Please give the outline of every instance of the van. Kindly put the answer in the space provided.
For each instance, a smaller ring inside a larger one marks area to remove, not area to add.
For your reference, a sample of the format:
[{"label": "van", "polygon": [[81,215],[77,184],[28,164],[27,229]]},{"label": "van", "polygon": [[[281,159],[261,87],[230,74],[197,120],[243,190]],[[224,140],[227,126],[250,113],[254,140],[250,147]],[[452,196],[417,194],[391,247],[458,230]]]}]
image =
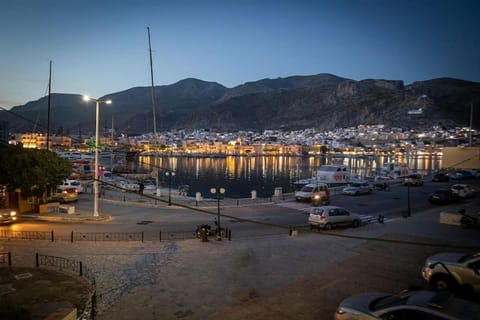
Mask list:
[{"label": "van", "polygon": [[302,187],[299,191],[295,192],[295,200],[298,201],[314,202],[315,203],[328,204],[330,201],[330,192],[327,184],[323,183],[317,183],[313,184],[308,184]]},{"label": "van", "polygon": [[73,179],[65,179],[62,184],[61,186],[64,187],[69,187],[76,188],[78,193],[82,193],[83,192],[83,188],[80,182],[80,181]]}]

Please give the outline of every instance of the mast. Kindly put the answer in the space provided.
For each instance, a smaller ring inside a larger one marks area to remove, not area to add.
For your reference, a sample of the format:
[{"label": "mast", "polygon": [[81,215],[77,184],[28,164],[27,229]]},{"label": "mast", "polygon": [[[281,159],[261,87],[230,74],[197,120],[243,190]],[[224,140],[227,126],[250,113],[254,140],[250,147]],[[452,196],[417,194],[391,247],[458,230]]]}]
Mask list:
[{"label": "mast", "polygon": [[48,98],[47,125],[47,134],[46,145],[46,149],[49,150],[50,138],[50,118],[51,110],[50,112],[51,106],[51,74],[52,66],[52,62],[50,59],[49,69],[49,73],[48,92]]},{"label": "mast", "polygon": [[152,52],[151,48],[150,33],[150,29],[151,28],[147,27],[148,33],[149,53],[150,65],[151,85],[151,95],[152,101],[153,121],[153,128],[155,137],[156,139],[157,128],[156,119],[155,100],[154,86],[153,69]]},{"label": "mast", "polygon": [[[150,29],[151,28],[147,27],[148,34],[149,54],[150,65],[151,85],[152,110],[153,114],[153,125],[154,135],[155,147],[157,144],[157,125],[156,120],[155,97],[154,83],[153,72],[153,66],[152,55],[150,35]],[[160,172],[159,174],[157,163],[157,150],[155,150],[154,171],[156,173],[155,177],[156,181],[156,194],[159,198],[160,196],[159,177]]]}]

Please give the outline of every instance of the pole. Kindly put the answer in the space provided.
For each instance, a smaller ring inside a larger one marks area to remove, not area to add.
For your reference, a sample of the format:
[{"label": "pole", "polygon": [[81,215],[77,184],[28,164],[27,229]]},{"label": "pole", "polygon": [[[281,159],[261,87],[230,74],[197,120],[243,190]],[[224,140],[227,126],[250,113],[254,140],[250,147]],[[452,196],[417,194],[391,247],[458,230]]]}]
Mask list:
[{"label": "pole", "polygon": [[[152,102],[153,124],[153,128],[155,145],[157,148],[157,129],[156,116],[155,93],[154,85],[153,66],[152,53],[151,46],[150,33],[150,29],[151,28],[147,27],[148,34],[149,54],[150,65],[151,87],[151,98]],[[160,197],[159,175],[157,172],[156,179],[156,197]],[[157,151],[159,150],[155,150],[155,159],[154,164],[158,169],[157,164]]]},{"label": "pole", "polygon": [[99,100],[95,100],[96,106],[96,116],[95,137],[95,152],[94,185],[94,207],[93,216],[95,217],[99,216],[98,207],[98,198],[99,194],[98,177],[99,179],[98,172],[98,162],[99,154],[98,156],[99,134],[99,106],[100,102]]},{"label": "pole", "polygon": [[168,176],[169,176],[169,192],[168,205],[171,206],[171,193],[172,177],[172,173],[170,172]]},{"label": "pole", "polygon": [[220,190],[221,189],[217,188],[217,221],[218,225],[217,240],[220,241],[221,241],[221,232],[220,215]]},{"label": "pole", "polygon": [[50,124],[51,104],[51,77],[52,61],[50,61],[49,74],[48,93],[48,102],[47,121],[47,130],[46,149],[49,150],[50,138]]},{"label": "pole", "polygon": [[411,215],[410,198],[410,183],[408,183],[407,188],[407,217],[410,217]]}]

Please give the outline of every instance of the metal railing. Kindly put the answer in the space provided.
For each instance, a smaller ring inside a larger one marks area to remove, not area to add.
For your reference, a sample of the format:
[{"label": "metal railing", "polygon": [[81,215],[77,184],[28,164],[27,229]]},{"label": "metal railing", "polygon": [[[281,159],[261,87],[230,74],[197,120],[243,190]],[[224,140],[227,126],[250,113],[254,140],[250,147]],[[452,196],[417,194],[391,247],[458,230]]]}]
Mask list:
[{"label": "metal railing", "polygon": [[15,239],[38,240],[48,240],[53,242],[55,238],[54,237],[54,232],[52,231],[18,231],[4,230],[0,230],[0,239]]},{"label": "metal railing", "polygon": [[85,278],[90,284],[93,290],[90,302],[86,305],[85,310],[81,311],[82,314],[88,318],[95,319],[97,303],[96,284],[95,277],[93,271],[85,266],[81,261],[55,256],[44,255],[36,253],[35,259],[36,267],[44,266],[48,267],[52,267],[56,268],[61,271],[65,270],[76,273],[80,276]]},{"label": "metal railing", "polygon": [[71,231],[71,242],[86,241],[139,241],[144,242],[144,232],[75,232]]}]

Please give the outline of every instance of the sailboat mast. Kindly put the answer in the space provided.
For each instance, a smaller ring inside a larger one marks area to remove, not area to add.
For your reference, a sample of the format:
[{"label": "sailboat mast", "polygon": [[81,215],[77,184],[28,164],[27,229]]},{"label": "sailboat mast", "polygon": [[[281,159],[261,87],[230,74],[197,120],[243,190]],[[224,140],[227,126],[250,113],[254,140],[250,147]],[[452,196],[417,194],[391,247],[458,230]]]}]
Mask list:
[{"label": "sailboat mast", "polygon": [[51,74],[52,66],[52,62],[50,59],[49,72],[48,92],[48,96],[47,121],[47,134],[46,145],[46,149],[49,150],[50,140],[50,127],[51,101]]},{"label": "sailboat mast", "polygon": [[[147,27],[148,33],[149,53],[150,63],[151,85],[152,106],[153,112],[153,122],[154,136],[155,146],[157,146],[157,125],[156,120],[155,99],[153,71],[153,66],[152,55],[150,35],[150,29],[151,28]],[[159,172],[157,162],[157,151],[159,150],[155,150],[155,159],[154,164],[156,175],[156,193],[157,197],[160,197]]]},{"label": "sailboat mast", "polygon": [[150,29],[151,28],[147,27],[148,33],[149,53],[150,65],[151,85],[151,95],[152,101],[153,121],[153,126],[155,138],[156,138],[157,128],[156,118],[155,101],[154,85],[153,70],[152,52],[151,47],[150,33]]}]

